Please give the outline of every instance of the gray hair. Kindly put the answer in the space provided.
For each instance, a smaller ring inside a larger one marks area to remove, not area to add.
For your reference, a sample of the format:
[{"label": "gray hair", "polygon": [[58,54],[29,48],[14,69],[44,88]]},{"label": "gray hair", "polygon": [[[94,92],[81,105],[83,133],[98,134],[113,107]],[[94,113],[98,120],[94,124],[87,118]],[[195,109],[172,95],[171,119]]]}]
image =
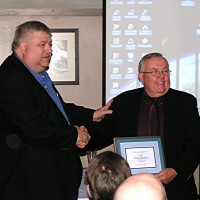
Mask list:
[{"label": "gray hair", "polygon": [[17,27],[16,29],[14,38],[12,43],[11,50],[14,52],[19,45],[21,41],[27,37],[27,35],[35,31],[45,32],[46,33],[51,35],[51,32],[49,28],[43,23],[39,21],[28,21],[18,26]]},{"label": "gray hair", "polygon": [[150,53],[145,55],[145,57],[144,55],[140,61],[139,60],[138,71],[139,73],[142,72],[143,65],[146,60],[156,57],[161,57],[162,58],[168,63],[167,59],[160,53],[154,52],[155,53]]}]

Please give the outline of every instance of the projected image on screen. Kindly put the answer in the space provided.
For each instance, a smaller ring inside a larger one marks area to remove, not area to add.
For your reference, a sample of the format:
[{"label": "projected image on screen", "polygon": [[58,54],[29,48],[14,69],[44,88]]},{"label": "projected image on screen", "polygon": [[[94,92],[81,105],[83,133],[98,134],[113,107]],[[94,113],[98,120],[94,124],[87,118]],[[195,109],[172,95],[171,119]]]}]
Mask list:
[{"label": "projected image on screen", "polygon": [[200,11],[199,13],[200,4],[200,0],[175,0],[171,1],[159,0],[106,0],[103,6],[104,30],[104,83],[104,103],[124,91],[133,89],[141,86],[137,77],[137,69],[139,60],[146,54],[152,52],[161,52],[168,60],[170,65],[171,75],[171,87],[177,89],[185,91],[190,93],[197,97],[199,105],[200,103],[199,95],[200,93],[200,37]]}]

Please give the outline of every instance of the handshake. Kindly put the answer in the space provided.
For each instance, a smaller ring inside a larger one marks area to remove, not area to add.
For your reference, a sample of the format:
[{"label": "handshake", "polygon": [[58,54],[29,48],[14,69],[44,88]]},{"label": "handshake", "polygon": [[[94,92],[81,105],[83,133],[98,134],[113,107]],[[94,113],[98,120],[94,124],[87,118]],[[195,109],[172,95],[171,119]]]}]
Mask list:
[{"label": "handshake", "polygon": [[91,137],[87,130],[85,126],[79,126],[81,127],[75,126],[74,126],[77,130],[78,131],[78,135],[76,143],[76,146],[81,149],[85,147],[88,143]]},{"label": "handshake", "polygon": [[[78,131],[78,135],[77,139],[76,144],[77,147],[82,149],[83,148],[87,145],[91,137],[88,132],[85,126],[79,126],[81,127],[75,126],[74,126],[77,130]],[[99,122],[108,114],[112,114],[112,110],[109,110],[110,107],[113,101],[114,100],[110,100],[106,105],[96,110],[93,115],[93,121],[95,122]]]}]

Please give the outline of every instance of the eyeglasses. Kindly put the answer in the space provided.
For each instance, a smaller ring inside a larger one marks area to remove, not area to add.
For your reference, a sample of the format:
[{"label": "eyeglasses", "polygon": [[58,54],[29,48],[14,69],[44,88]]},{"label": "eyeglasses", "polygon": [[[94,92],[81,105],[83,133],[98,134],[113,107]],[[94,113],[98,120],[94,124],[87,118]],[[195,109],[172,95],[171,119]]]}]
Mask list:
[{"label": "eyeglasses", "polygon": [[139,72],[142,73],[148,73],[153,75],[151,76],[155,76],[153,77],[158,76],[159,76],[161,72],[163,75],[169,75],[171,71],[168,69],[164,69],[162,70],[154,70],[150,72]]}]

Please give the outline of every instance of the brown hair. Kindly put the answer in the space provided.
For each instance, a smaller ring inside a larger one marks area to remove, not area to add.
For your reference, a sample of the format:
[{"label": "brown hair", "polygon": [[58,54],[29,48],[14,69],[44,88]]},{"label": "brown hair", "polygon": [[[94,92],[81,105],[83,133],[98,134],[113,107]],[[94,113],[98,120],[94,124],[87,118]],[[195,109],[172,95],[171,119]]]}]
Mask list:
[{"label": "brown hair", "polygon": [[39,21],[29,21],[27,22],[26,22],[18,26],[17,27],[16,29],[14,38],[12,43],[11,50],[14,52],[19,45],[19,44],[22,40],[26,39],[27,35],[35,31],[39,31],[44,32],[51,35],[50,29],[43,23]]},{"label": "brown hair", "polygon": [[102,153],[94,157],[94,158],[89,165],[87,173],[90,192],[93,200],[112,200],[115,192],[118,187],[127,177],[131,176],[131,170],[128,164],[124,158],[117,154],[113,152],[109,151],[106,151]]}]

